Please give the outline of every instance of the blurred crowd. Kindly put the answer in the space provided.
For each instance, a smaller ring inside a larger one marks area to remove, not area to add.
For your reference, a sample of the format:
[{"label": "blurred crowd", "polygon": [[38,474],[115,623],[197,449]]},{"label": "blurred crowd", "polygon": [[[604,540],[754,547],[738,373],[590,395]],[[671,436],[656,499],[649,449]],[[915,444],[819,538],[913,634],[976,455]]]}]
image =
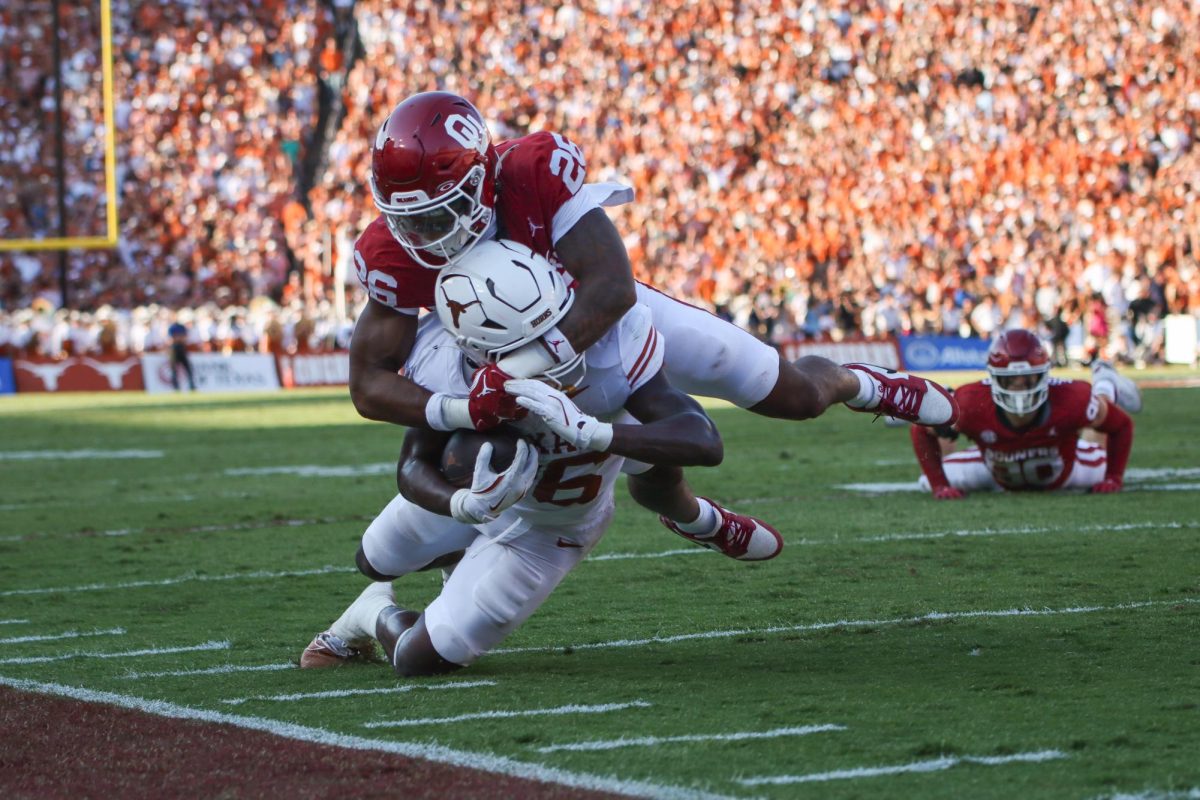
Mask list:
[{"label": "blurred crowd", "polygon": [[[1200,11],[1190,0],[1009,2],[993,0],[777,0],[524,2],[520,0],[192,1],[165,5],[116,0],[122,242],[119,251],[71,255],[73,308],[138,305],[243,307],[263,295],[290,310],[330,302],[357,235],[375,215],[365,181],[373,133],[390,108],[410,93],[438,88],[462,93],[477,103],[499,140],[541,129],[562,130],[586,153],[592,180],[620,178],[636,187],[636,201],[614,213],[639,277],[735,321],[763,338],[874,336],[908,332],[988,336],[1008,326],[1037,327],[1060,351],[1152,362],[1161,350],[1163,315],[1200,312]],[[27,45],[37,14],[0,18],[0,45],[5,51],[0,100],[21,110],[0,134],[21,146],[0,149],[0,191],[7,194],[0,236],[56,235],[54,210],[31,208],[25,197],[46,197],[46,176],[22,165],[49,164],[47,142],[26,141],[46,112],[47,48]],[[55,255],[0,254],[0,303],[12,310],[55,297]],[[78,89],[68,107],[93,134],[75,133],[76,183],[96,185],[98,94]],[[301,193],[296,171],[318,125],[317,83],[333,89],[340,121],[323,146],[311,189]],[[95,43],[74,43],[63,87],[98,82]],[[103,215],[102,192],[72,193],[72,221]],[[74,33],[94,25],[95,10],[74,8]]]}]

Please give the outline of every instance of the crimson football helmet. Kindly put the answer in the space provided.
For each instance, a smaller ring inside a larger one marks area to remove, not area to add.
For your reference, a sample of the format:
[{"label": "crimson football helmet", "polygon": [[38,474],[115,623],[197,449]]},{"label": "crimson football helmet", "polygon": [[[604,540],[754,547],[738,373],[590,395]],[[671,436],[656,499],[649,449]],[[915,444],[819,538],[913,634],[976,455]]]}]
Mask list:
[{"label": "crimson football helmet", "polygon": [[370,182],[373,198],[393,236],[413,259],[427,268],[439,269],[465,254],[489,231],[494,215],[497,155],[481,113],[463,97],[444,92],[427,92],[411,96],[398,105],[380,127],[373,145]]},{"label": "crimson football helmet", "polygon": [[1019,415],[1031,413],[1045,403],[1049,393],[1049,381],[1050,361],[1047,350],[1037,336],[1027,330],[1013,329],[1001,333],[989,347],[987,368],[991,381],[991,394],[996,405],[1008,412]]}]

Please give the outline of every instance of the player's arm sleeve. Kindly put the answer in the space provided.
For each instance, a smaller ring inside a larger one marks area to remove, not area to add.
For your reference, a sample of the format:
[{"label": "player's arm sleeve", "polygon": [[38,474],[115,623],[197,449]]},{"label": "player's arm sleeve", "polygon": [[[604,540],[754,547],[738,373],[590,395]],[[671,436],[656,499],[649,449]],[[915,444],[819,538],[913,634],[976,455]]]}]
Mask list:
[{"label": "player's arm sleeve", "polygon": [[1107,435],[1106,456],[1107,460],[1106,471],[1106,478],[1122,481],[1131,451],[1134,431],[1134,424],[1132,418],[1114,403],[1107,403],[1107,412],[1095,429]]},{"label": "player's arm sleeve", "polygon": [[942,462],[942,457],[938,439],[932,432],[921,426],[913,425],[910,429],[910,435],[917,460],[924,474],[929,481],[932,489],[936,490],[949,485]]}]

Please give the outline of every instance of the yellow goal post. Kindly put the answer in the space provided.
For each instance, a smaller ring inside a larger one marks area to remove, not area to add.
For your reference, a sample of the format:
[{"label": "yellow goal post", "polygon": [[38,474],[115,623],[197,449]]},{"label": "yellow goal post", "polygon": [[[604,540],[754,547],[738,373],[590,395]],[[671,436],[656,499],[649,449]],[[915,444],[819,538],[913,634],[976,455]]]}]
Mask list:
[{"label": "yellow goal post", "polygon": [[111,0],[100,0],[101,58],[104,129],[106,216],[106,234],[101,236],[66,237],[31,239],[0,239],[0,251],[56,251],[78,249],[109,249],[117,246],[119,230],[116,178],[116,149],[114,103],[114,70],[111,7]]}]

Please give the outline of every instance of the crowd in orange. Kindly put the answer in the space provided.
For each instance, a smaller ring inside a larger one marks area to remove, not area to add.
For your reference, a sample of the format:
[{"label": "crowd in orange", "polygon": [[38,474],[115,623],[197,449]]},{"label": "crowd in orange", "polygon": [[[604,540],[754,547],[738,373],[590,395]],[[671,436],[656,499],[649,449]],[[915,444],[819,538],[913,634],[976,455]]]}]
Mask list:
[{"label": "crowd in orange", "polygon": [[[438,88],[466,94],[482,110],[498,140],[545,128],[565,132],[586,153],[591,179],[624,179],[638,191],[635,202],[614,212],[639,278],[730,318],[767,339],[923,332],[986,336],[1011,326],[1039,327],[1049,338],[1128,360],[1155,358],[1164,314],[1200,312],[1200,9],[1186,0],[1113,5],[1100,0],[859,2],[630,0],[529,4],[516,0],[360,0],[352,5],[354,37],[333,38],[335,8],[309,0],[257,3],[209,0],[186,8],[145,3],[118,33],[118,79],[122,100],[119,159],[123,166],[121,251],[71,256],[76,305],[244,305],[257,295],[310,307],[333,298],[333,264],[348,262],[352,241],[375,214],[365,182],[373,132],[391,107],[410,93]],[[0,254],[0,301],[11,310],[54,297],[54,256]],[[299,195],[295,166],[316,125],[315,88],[320,80],[336,92],[344,112],[306,195]],[[7,237],[30,232],[29,213],[7,213]],[[0,191],[12,191],[12,161],[0,166]],[[30,23],[6,18],[9,39]],[[22,107],[43,108],[35,85]],[[43,48],[33,54],[35,68],[46,69]],[[10,76],[1,92],[24,91]]]}]

